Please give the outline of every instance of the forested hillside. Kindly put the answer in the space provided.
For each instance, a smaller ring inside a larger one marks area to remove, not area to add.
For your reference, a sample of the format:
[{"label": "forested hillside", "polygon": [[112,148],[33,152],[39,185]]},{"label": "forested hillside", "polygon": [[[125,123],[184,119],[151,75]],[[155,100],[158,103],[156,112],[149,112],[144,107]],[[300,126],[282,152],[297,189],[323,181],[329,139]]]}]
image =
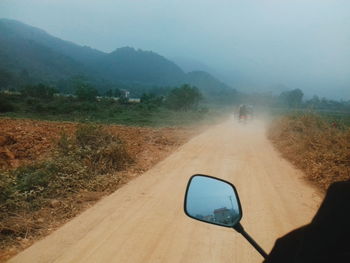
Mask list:
[{"label": "forested hillside", "polygon": [[102,93],[112,88],[122,88],[130,90],[133,96],[139,96],[143,93],[150,92],[163,93],[173,87],[186,83],[197,86],[205,95],[213,98],[225,91],[231,95],[235,95],[235,91],[209,74],[201,71],[186,73],[172,61],[152,51],[145,51],[128,47],[119,48],[109,54],[92,48],[75,44],[55,37],[38,28],[32,27],[17,21],[5,19],[0,19],[0,89],[12,89],[17,90],[28,84],[36,84],[40,82],[55,86],[62,92],[70,93],[78,79],[87,82],[94,86]]}]

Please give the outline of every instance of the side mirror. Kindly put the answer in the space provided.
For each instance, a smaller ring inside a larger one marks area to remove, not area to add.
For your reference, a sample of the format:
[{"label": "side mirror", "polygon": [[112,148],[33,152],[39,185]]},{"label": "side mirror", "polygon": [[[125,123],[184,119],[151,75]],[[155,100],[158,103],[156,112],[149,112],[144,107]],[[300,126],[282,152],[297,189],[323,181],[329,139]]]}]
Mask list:
[{"label": "side mirror", "polygon": [[233,227],[238,224],[242,217],[242,211],[241,206],[236,189],[232,184],[223,180],[213,177],[205,175],[195,175],[190,178],[186,191],[184,208],[187,215],[192,218],[204,222],[226,227]]}]

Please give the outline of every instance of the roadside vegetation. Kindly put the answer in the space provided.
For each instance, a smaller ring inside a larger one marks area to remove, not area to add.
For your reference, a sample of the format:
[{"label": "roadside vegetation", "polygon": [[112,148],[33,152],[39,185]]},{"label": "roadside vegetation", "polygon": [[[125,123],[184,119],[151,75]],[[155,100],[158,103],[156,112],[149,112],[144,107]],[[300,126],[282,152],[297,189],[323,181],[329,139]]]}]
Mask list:
[{"label": "roadside vegetation", "polygon": [[44,213],[45,208],[57,208],[52,211],[52,219],[68,218],[75,214],[77,209],[72,201],[76,195],[84,191],[93,193],[104,192],[111,192],[116,189],[122,180],[117,172],[125,169],[133,160],[129,155],[122,140],[96,125],[80,125],[73,136],[62,134],[51,156],[47,159],[39,161],[13,169],[0,171],[0,245],[2,249],[12,238],[25,239],[30,237],[42,228],[38,221],[48,220]]},{"label": "roadside vegetation", "polygon": [[339,119],[330,115],[323,115],[312,113],[300,113],[300,112],[281,117],[273,122],[269,131],[269,137],[276,147],[286,159],[290,160],[296,167],[304,171],[308,179],[324,190],[332,183],[337,181],[350,180],[350,126],[348,122],[344,121],[339,121]]},{"label": "roadside vegetation", "polygon": [[200,104],[203,99],[202,93],[195,87],[186,85],[176,88],[170,89],[166,95],[157,95],[153,93],[144,93],[139,100],[135,101],[130,99],[119,89],[109,90],[102,96],[98,96],[97,90],[88,85],[82,84],[76,88],[76,92],[73,95],[61,94],[53,88],[42,84],[31,86],[27,86],[18,92],[4,92],[0,93],[0,116],[15,118],[27,118],[45,120],[87,122],[141,126],[179,126],[195,124],[206,119],[212,120],[223,112],[205,106],[204,104]]},{"label": "roadside vegetation", "polygon": [[37,239],[46,235],[92,205],[102,197],[112,193],[125,183],[149,169],[194,135],[199,132],[191,127],[185,128],[154,128],[114,125],[86,124],[67,122],[38,121],[21,119],[19,120],[4,118],[0,123],[0,263],[30,245]]}]

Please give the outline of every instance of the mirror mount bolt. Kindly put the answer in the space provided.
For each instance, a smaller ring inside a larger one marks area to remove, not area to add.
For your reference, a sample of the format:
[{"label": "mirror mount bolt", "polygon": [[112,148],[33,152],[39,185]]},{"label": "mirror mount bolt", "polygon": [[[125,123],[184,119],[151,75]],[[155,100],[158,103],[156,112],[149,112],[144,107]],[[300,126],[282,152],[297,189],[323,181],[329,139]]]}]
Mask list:
[{"label": "mirror mount bolt", "polygon": [[234,226],[233,225],[233,229],[234,229],[239,233],[241,234],[246,231],[244,230],[243,226],[239,223],[237,224]]}]

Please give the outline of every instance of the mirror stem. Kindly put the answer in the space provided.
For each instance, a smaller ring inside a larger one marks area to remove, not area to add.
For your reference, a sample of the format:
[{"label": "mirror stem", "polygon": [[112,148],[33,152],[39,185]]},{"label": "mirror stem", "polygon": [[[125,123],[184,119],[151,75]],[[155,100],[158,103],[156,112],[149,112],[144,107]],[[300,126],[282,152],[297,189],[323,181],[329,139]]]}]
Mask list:
[{"label": "mirror stem", "polygon": [[239,222],[237,225],[233,227],[236,231],[243,235],[248,242],[266,259],[268,255],[267,254],[255,241],[244,229],[242,225]]}]

